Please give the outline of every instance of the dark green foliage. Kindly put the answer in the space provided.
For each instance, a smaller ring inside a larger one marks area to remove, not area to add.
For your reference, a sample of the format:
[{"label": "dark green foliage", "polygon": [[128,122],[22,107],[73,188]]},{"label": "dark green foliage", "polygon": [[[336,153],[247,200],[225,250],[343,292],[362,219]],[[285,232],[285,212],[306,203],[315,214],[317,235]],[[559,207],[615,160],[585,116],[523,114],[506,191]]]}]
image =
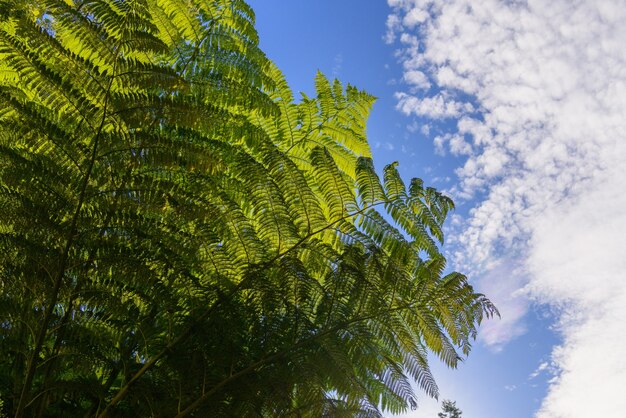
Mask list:
[{"label": "dark green foliage", "polygon": [[438,418],[461,418],[462,412],[457,406],[456,408],[456,403],[449,400],[442,400],[442,412],[438,413]]},{"label": "dark green foliage", "polygon": [[438,246],[444,240],[440,229],[453,202],[414,179],[407,191],[393,164],[386,168],[382,184],[374,171],[365,135],[365,124],[373,99],[370,95],[317,75],[317,95],[296,105],[280,71],[258,50],[253,11],[240,0],[0,0],[0,398],[5,412],[17,416],[379,416],[381,410],[400,412],[416,402],[408,381],[412,377],[430,397],[438,394],[426,360],[429,349],[453,368],[468,351],[480,320],[496,310],[457,273],[441,276],[446,264]]}]

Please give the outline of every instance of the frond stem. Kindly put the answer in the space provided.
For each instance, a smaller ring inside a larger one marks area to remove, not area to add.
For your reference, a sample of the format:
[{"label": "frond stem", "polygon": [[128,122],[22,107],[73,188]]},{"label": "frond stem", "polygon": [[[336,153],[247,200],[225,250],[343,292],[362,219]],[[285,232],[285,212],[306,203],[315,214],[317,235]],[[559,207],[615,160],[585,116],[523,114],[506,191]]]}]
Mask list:
[{"label": "frond stem", "polygon": [[99,140],[108,116],[107,111],[110,92],[112,85],[112,80],[110,80],[105,96],[103,108],[103,113],[100,124],[94,136],[92,153],[81,188],[77,205],[73,215],[68,238],[65,245],[61,258],[61,263],[55,281],[51,296],[40,328],[37,337],[36,342],[29,361],[25,379],[15,416],[15,418],[23,418],[26,405],[30,403],[30,393],[33,380],[36,372],[38,360],[53,314],[54,308],[58,300],[60,290],[62,285],[70,250],[75,238],[79,215],[87,195],[87,190],[92,171],[96,161]]},{"label": "frond stem", "polygon": [[[190,336],[195,326],[210,316],[216,308],[220,306],[223,302],[228,300],[244,287],[248,282],[249,278],[246,278],[230,291],[226,297],[219,299],[215,302],[202,314],[181,334],[158,353],[147,361],[127,382],[117,393],[111,400],[102,412],[98,416],[98,418],[105,418],[120,401],[125,397],[132,385],[158,362],[172,352],[174,347],[183,342]],[[357,211],[340,218],[325,226],[302,237],[298,242],[288,249],[277,255],[266,262],[256,266],[258,270],[261,270],[302,245],[305,241],[313,236],[333,227],[337,223],[349,218],[357,215],[377,205],[383,204],[385,202],[379,202],[372,205],[367,206]]]}]

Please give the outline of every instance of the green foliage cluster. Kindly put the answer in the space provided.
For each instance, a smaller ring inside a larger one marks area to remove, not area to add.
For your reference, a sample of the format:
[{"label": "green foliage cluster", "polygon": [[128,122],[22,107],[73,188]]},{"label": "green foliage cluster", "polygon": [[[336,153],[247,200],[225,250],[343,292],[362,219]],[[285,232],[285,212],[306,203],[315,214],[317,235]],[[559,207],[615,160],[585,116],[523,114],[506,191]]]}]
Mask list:
[{"label": "green foliage cluster", "polygon": [[259,48],[253,11],[241,0],[0,0],[0,394],[5,412],[19,417],[30,416],[379,416],[381,411],[400,412],[416,403],[409,381],[413,378],[429,396],[438,394],[426,357],[429,350],[453,368],[468,351],[481,319],[497,311],[457,273],[443,275],[445,260],[438,249],[443,240],[442,225],[453,202],[415,178],[406,188],[393,164],[385,168],[383,180],[375,173],[364,131],[373,96],[317,75],[317,96],[296,103],[281,73]]},{"label": "green foliage cluster", "polygon": [[438,413],[438,418],[461,418],[463,412],[457,407],[455,402],[448,400],[442,400],[442,412]]}]

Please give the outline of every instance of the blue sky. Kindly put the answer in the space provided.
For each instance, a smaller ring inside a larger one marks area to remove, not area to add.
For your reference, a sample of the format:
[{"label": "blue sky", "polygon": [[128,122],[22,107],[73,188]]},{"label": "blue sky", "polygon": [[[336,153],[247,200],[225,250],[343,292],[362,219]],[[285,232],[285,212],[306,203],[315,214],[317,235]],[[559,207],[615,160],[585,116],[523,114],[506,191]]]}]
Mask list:
[{"label": "blue sky", "polygon": [[[458,207],[448,227],[448,256],[454,268],[468,274],[477,287],[496,302],[504,318],[485,325],[467,361],[452,372],[433,360],[433,367],[443,398],[455,399],[467,418],[502,418],[617,417],[626,407],[621,391],[626,385],[626,345],[623,340],[626,291],[624,280],[626,253],[621,236],[626,230],[626,202],[622,180],[626,171],[626,11],[626,1],[578,0],[486,1],[452,0],[315,0],[252,0],[263,49],[283,71],[292,89],[314,95],[313,80],[317,70],[363,89],[378,97],[367,130],[377,168],[396,160],[405,179],[416,176],[452,195]],[[419,409],[406,417],[437,417],[438,403],[421,395]]]}]

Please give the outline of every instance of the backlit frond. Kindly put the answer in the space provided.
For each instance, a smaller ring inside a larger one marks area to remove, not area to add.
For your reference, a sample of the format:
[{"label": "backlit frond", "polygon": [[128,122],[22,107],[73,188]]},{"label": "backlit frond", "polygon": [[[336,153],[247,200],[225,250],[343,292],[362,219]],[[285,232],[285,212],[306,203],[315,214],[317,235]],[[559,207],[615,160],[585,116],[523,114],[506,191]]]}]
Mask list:
[{"label": "backlit frond", "polygon": [[282,73],[259,48],[252,9],[242,0],[0,0],[0,337],[0,405],[15,417],[72,416],[378,416],[416,406],[411,380],[429,396],[439,396],[427,359],[431,352],[452,368],[469,351],[481,319],[498,313],[487,298],[475,292],[463,274],[445,272],[442,225],[453,205],[450,199],[414,178],[407,189],[393,163],[377,175],[366,138],[366,123],[374,98],[365,92],[317,74],[315,94],[296,101]]}]

